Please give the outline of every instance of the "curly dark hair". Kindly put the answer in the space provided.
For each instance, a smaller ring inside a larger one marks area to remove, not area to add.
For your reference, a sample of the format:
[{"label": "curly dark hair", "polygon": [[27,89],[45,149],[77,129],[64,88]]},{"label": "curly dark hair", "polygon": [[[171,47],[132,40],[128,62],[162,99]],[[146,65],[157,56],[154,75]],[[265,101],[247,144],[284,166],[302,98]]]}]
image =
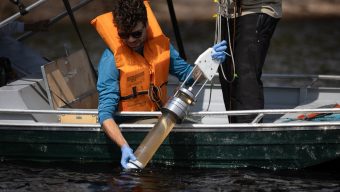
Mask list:
[{"label": "curly dark hair", "polygon": [[137,23],[141,21],[145,26],[147,22],[147,14],[145,6],[143,2],[143,0],[117,0],[114,5],[113,10],[114,22],[119,30],[122,30],[128,32],[132,31],[133,29],[137,24]]}]

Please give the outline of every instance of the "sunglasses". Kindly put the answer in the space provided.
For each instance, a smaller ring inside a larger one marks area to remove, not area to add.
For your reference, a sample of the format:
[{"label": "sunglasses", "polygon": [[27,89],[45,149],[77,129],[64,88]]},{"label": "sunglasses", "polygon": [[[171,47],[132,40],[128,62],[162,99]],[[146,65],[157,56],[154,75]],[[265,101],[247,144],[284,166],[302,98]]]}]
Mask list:
[{"label": "sunglasses", "polygon": [[132,33],[119,32],[118,34],[121,39],[127,39],[131,36],[136,39],[140,38],[142,36],[143,32],[143,30],[138,30],[140,31],[130,32]]}]

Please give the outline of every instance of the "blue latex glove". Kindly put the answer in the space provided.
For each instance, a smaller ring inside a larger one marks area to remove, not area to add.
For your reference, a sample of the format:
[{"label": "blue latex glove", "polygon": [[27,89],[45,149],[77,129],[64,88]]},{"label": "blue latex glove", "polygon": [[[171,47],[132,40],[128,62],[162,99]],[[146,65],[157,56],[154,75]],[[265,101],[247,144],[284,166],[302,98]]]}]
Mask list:
[{"label": "blue latex glove", "polygon": [[227,42],[225,40],[221,41],[222,42],[216,44],[212,47],[214,51],[213,55],[212,53],[212,58],[216,60],[219,60],[222,64],[226,58],[227,53],[225,51],[227,48]]},{"label": "blue latex glove", "polygon": [[133,155],[133,150],[126,144],[122,146],[121,149],[122,154],[121,159],[121,164],[124,169],[128,168],[127,167],[127,163],[129,162],[129,160],[135,161],[133,160],[136,160],[136,158],[134,154]]}]

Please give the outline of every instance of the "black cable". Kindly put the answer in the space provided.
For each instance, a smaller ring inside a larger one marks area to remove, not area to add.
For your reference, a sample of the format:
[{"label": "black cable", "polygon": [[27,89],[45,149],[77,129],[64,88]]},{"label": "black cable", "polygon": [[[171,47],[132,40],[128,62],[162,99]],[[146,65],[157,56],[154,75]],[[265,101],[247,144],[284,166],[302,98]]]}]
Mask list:
[{"label": "black cable", "polygon": [[63,0],[64,4],[65,7],[67,11],[73,25],[74,26],[78,36],[84,49],[86,54],[92,71],[96,79],[98,78],[97,74],[92,63],[87,50],[84,43],[78,27],[74,16],[73,13],[73,12],[68,0]]},{"label": "black cable", "polygon": [[167,0],[168,7],[172,23],[175,35],[176,40],[180,55],[185,61],[186,59],[186,57],[183,44],[177,22],[175,11],[174,9],[172,0]]}]

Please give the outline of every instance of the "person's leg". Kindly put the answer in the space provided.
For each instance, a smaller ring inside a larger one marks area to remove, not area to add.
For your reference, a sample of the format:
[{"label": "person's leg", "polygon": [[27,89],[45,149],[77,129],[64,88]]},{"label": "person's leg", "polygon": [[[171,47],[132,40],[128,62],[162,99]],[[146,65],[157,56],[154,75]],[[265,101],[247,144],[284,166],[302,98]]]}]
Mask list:
[{"label": "person's leg", "polygon": [[3,86],[12,81],[15,80],[15,74],[13,70],[12,69],[10,60],[6,57],[0,57],[0,86]]},{"label": "person's leg", "polygon": [[2,86],[6,85],[7,82],[6,77],[6,59],[4,57],[0,57],[0,86]]},{"label": "person's leg", "polygon": [[[238,77],[230,84],[220,77],[226,108],[228,110],[245,110],[262,109],[264,105],[263,87],[261,79],[262,69],[270,42],[273,33],[278,20],[264,14],[250,14],[236,19],[236,32],[234,46],[234,55],[236,71]],[[232,117],[230,122],[251,122],[255,117],[255,115],[251,115],[247,116]],[[230,61],[226,64],[231,65]]]},{"label": "person's leg", "polygon": [[[231,104],[232,82],[234,82],[234,73],[237,73],[235,72],[233,67],[232,60],[229,56],[222,64],[222,68],[221,69],[221,65],[218,70],[220,83],[221,83],[221,87],[223,96],[224,104],[227,111],[232,109]],[[231,54],[230,47],[230,43],[228,40],[227,19],[223,17],[222,18],[222,39],[226,40],[228,44],[227,52]],[[234,23],[234,19],[231,19],[229,23],[229,30],[231,41],[232,47],[233,45],[233,35]],[[231,122],[231,117],[229,117],[229,122]]]}]

